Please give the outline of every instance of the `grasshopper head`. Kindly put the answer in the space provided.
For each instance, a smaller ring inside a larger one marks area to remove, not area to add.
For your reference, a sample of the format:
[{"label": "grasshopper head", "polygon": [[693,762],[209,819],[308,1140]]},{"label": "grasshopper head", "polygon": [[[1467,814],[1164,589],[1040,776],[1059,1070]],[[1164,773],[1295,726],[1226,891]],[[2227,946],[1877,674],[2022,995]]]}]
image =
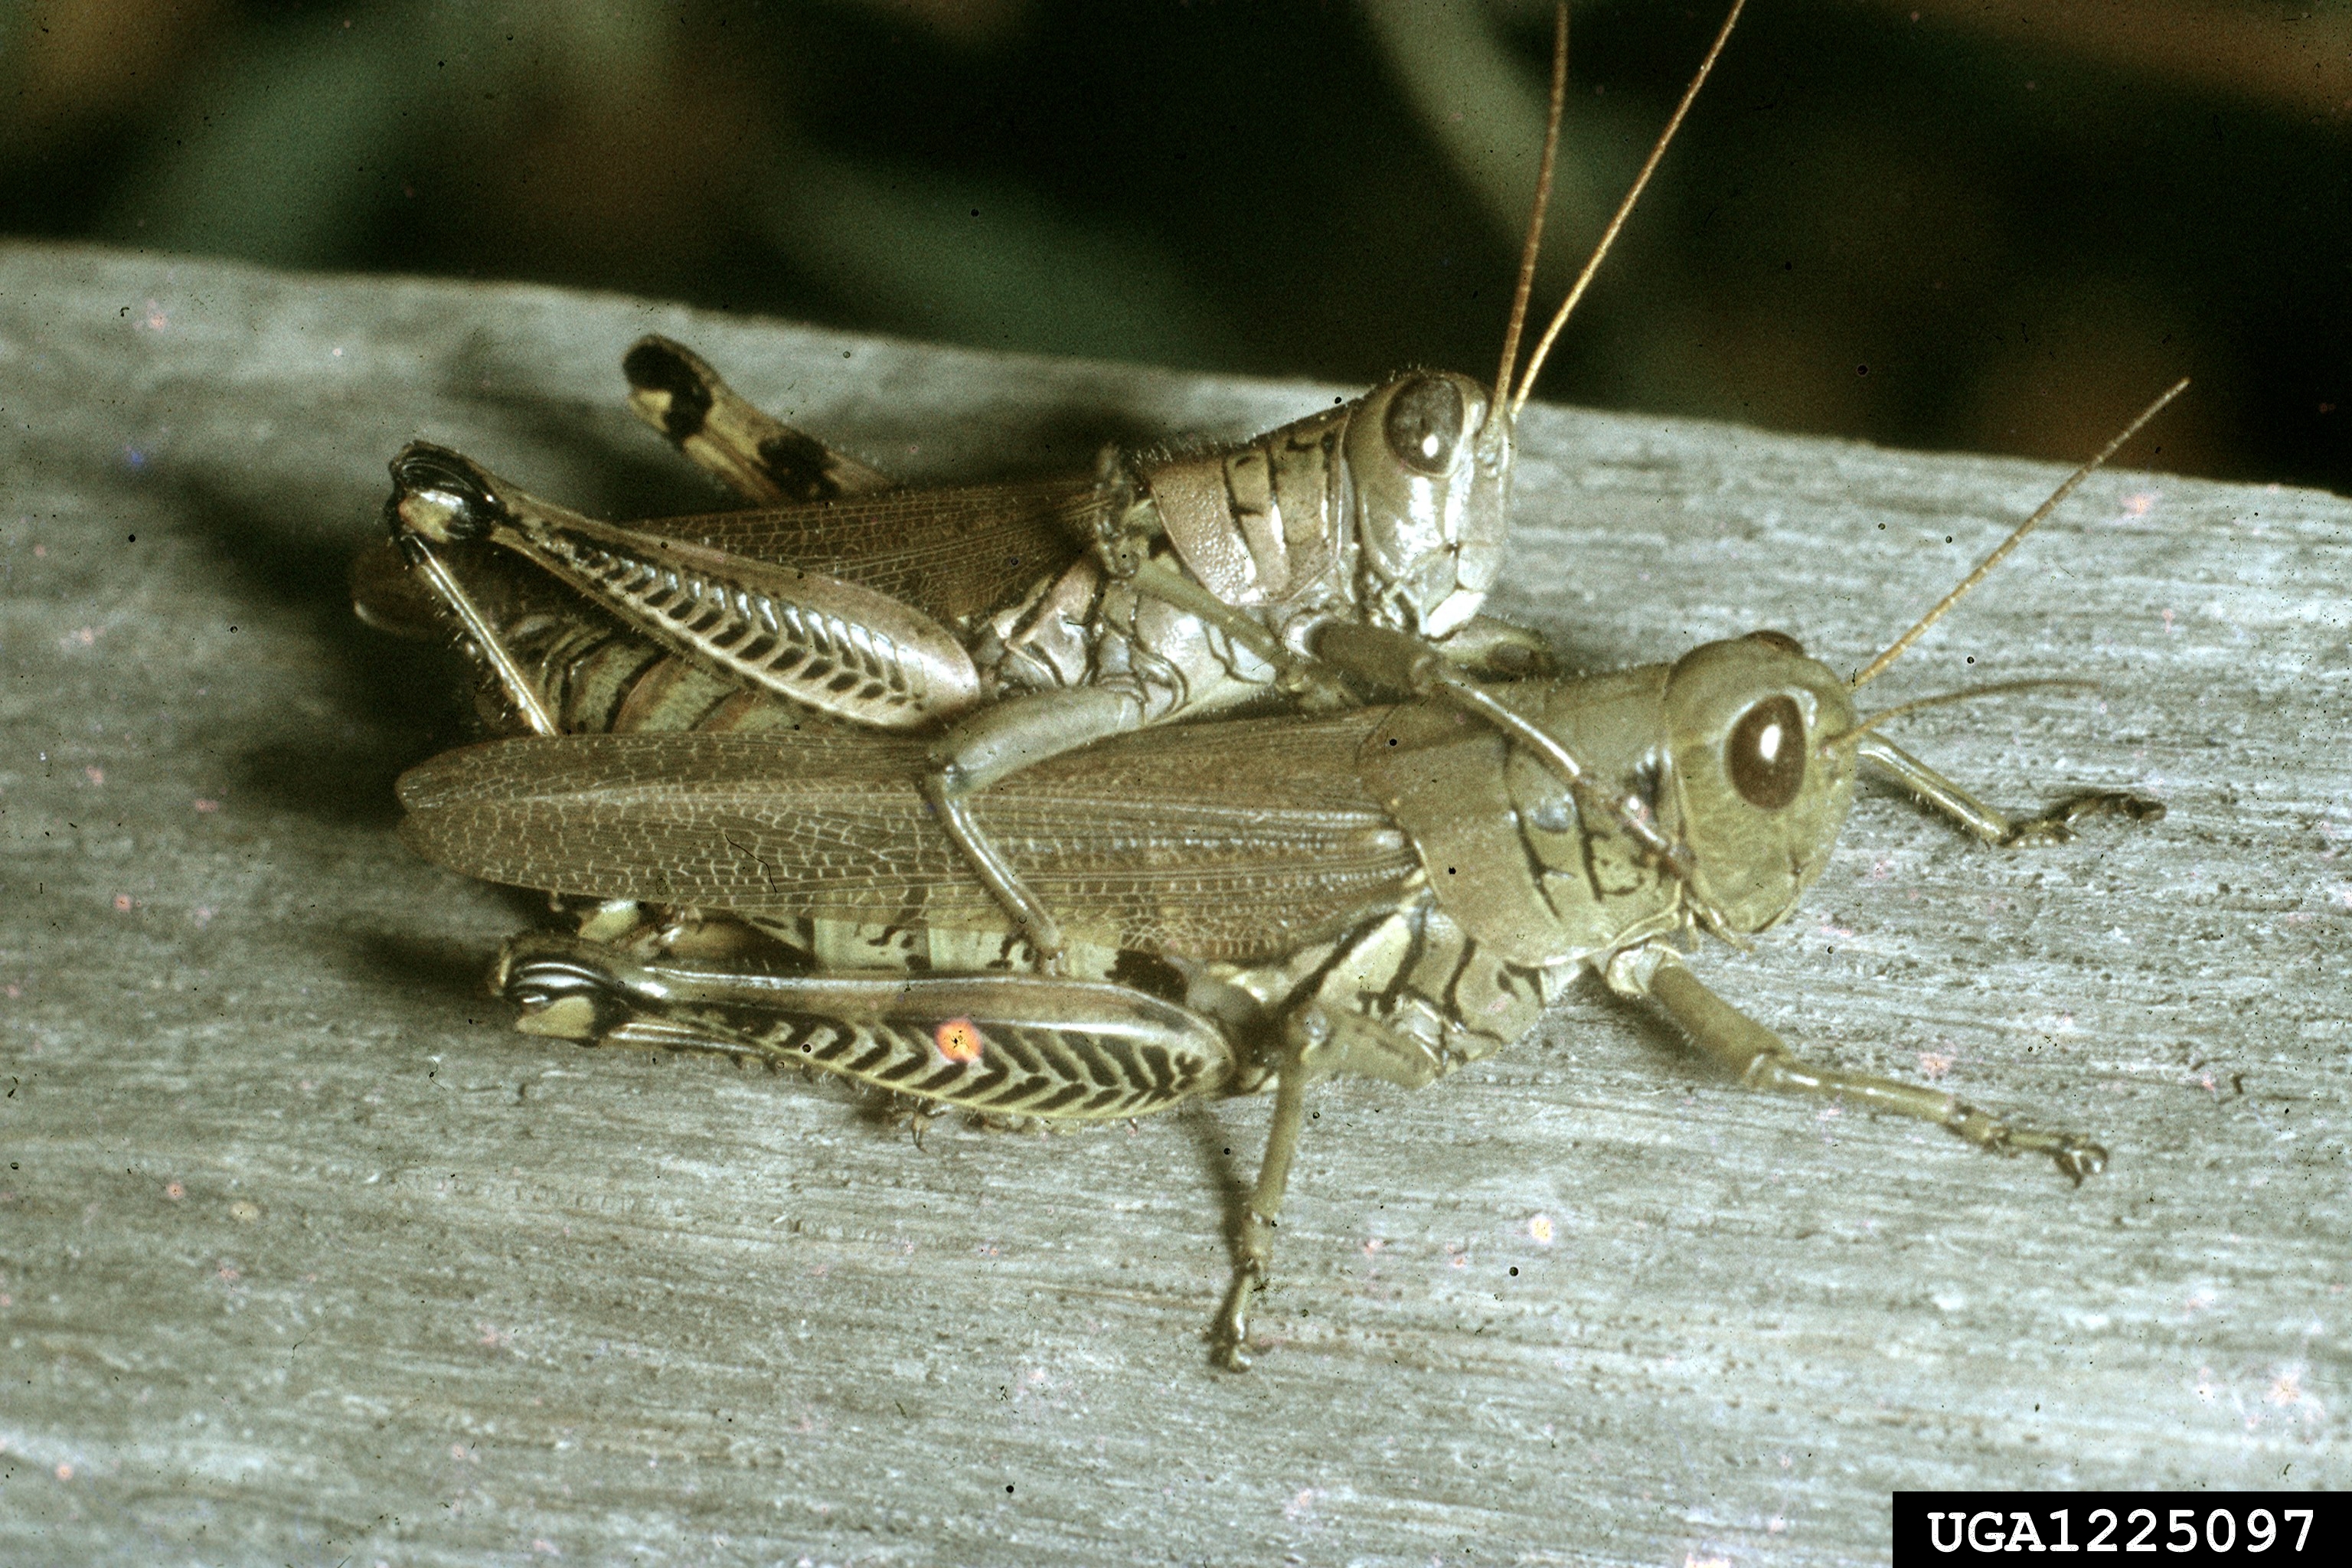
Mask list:
[{"label": "grasshopper head", "polygon": [[1696,647],[1673,665],[1665,689],[1664,714],[1685,837],[1697,868],[1699,888],[1736,931],[1759,931],[1780,920],[1823,868],[1851,804],[1855,763],[1852,747],[1831,744],[1856,723],[1846,683],[1782,633],[1762,632]]},{"label": "grasshopper head", "polygon": [[1433,638],[1443,637],[1475,615],[1498,571],[1506,533],[1513,446],[1511,417],[1476,381],[1451,373],[1411,372],[1371,390],[1350,412],[1345,440],[1360,571],[1360,601],[1377,622]]}]

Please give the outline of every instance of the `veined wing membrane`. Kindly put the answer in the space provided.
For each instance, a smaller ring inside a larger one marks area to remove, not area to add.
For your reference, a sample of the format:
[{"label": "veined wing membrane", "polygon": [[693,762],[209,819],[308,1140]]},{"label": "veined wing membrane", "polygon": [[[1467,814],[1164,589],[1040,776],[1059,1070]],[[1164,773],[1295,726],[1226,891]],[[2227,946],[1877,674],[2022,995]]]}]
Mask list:
[{"label": "veined wing membrane", "polygon": [[773,563],[814,568],[888,595],[947,622],[995,608],[1075,558],[1097,515],[1110,503],[1087,479],[1062,479],[885,492],[794,506],[668,519],[632,527]]},{"label": "veined wing membrane", "polygon": [[[476,878],[580,896],[622,898],[779,917],[810,914],[987,931],[1007,930],[1004,911],[937,825],[915,784],[925,763],[921,742],[858,734],[696,735],[602,734],[496,741],[434,758],[402,778],[403,837],[428,859]],[[1286,717],[1172,727],[1073,753],[1013,775],[973,800],[980,824],[1077,940],[1198,958],[1244,958],[1290,950],[1406,891],[1418,868],[1411,846],[1358,780],[1355,756],[1381,710],[1309,720]]]}]

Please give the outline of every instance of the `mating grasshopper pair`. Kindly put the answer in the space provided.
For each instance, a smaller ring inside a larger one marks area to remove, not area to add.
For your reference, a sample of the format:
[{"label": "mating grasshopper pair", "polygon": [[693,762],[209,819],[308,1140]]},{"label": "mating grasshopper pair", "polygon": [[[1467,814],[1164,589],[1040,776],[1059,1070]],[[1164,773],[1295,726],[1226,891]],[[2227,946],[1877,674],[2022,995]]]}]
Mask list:
[{"label": "mating grasshopper pair", "polygon": [[[2047,1152],[2077,1180],[2105,1161],[2094,1142],[2004,1121],[1926,1087],[1811,1067],[1700,983],[1678,949],[1696,931],[1738,940],[1780,920],[1822,869],[1866,763],[1997,843],[2060,837],[2084,808],[2159,809],[2128,795],[2085,796],[2053,816],[2013,824],[1884,739],[1851,700],[1958,592],[1850,683],[1773,632],[1704,646],[1671,662],[1581,680],[1509,671],[1535,647],[1475,616],[1499,558],[1515,415],[1534,376],[1513,382],[1513,346],[1493,395],[1463,378],[1418,374],[1251,442],[1178,459],[1115,459],[1087,482],[908,494],[751,408],[683,349],[648,340],[627,361],[639,412],[764,510],[624,529],[561,512],[436,447],[403,453],[387,513],[417,577],[362,574],[361,600],[378,620],[414,619],[402,586],[419,581],[457,617],[527,734],[450,752],[403,779],[404,837],[443,866],[574,900],[578,931],[510,942],[494,975],[530,1033],[796,1061],[939,1106],[1055,1121],[1129,1117],[1203,1096],[1276,1089],[1274,1119],[1219,1331],[1224,1358],[1240,1366],[1312,1079],[1352,1071],[1417,1088],[1518,1037],[1582,968],[1661,1005],[1703,1050],[1758,1087],[1843,1096],[1944,1125],[1985,1148]],[[1126,731],[1287,698],[1286,711]],[[1356,684],[1406,700],[1362,707]]]}]

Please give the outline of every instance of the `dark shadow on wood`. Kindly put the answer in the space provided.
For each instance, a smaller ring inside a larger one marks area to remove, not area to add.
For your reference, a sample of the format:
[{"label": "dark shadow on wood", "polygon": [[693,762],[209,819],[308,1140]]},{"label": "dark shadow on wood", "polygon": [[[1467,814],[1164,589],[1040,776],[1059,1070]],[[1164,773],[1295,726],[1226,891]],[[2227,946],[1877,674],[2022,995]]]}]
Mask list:
[{"label": "dark shadow on wood", "polygon": [[[472,442],[476,458],[523,489],[577,511],[615,521],[739,510],[743,503],[625,412],[626,385],[619,372],[620,350],[615,350],[610,410],[550,402],[534,390],[483,391],[460,361],[443,387],[452,405],[476,411],[470,426],[496,429],[503,439]],[[518,446],[537,448],[537,457],[524,457],[506,450]]]},{"label": "dark shadow on wood", "polygon": [[346,968],[375,983],[396,986],[406,994],[423,994],[467,1004],[488,1016],[494,1008],[502,1016],[506,1005],[492,995],[486,982],[496,951],[468,941],[376,929],[345,929],[330,932],[329,942],[340,951]]},{"label": "dark shadow on wood", "polygon": [[331,733],[318,719],[287,711],[276,734],[244,748],[237,757],[237,784],[259,800],[323,821],[357,827],[386,827],[398,817],[392,784],[404,768],[467,737],[465,694],[472,679],[452,648],[403,641],[359,623],[349,603],[352,547],[277,498],[246,494],[222,474],[197,473],[176,485],[184,530],[200,542],[206,569],[234,598],[293,620],[320,649],[317,681],[336,724]]}]

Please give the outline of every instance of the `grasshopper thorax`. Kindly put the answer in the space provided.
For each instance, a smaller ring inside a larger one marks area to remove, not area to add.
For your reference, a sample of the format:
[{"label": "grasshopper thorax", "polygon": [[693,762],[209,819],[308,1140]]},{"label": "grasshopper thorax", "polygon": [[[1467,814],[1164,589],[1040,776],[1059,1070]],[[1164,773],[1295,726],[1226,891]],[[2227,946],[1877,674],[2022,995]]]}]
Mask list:
[{"label": "grasshopper thorax", "polygon": [[1393,378],[1358,398],[1234,445],[1139,459],[1133,470],[1175,552],[1196,580],[1230,605],[1252,607],[1286,637],[1342,618],[1433,639],[1444,637],[1475,616],[1497,572],[1507,529],[1512,420],[1484,386],[1458,374],[1415,371]]},{"label": "grasshopper thorax", "polygon": [[1450,373],[1412,372],[1375,387],[1349,409],[1344,445],[1349,489],[1347,506],[1356,545],[1358,602],[1371,623],[1439,639],[1475,615],[1497,574],[1507,533],[1514,426],[1507,407],[1494,405],[1489,391],[1468,377]]},{"label": "grasshopper thorax", "polygon": [[[1840,742],[1854,724],[1843,680],[1784,637],[1768,633],[1702,646],[1676,660],[1589,678],[1500,683],[1483,689],[1563,745],[1584,765],[1594,798],[1617,808],[1591,810],[1527,749],[1444,701],[1428,700],[1392,710],[1359,754],[1365,781],[1412,842],[1438,905],[1474,937],[1514,963],[1544,965],[1585,959],[1696,923],[1736,931],[1759,931],[1780,920],[1823,868],[1852,800],[1853,747]],[[1681,868],[1670,867],[1626,829],[1636,820],[1684,851]]]},{"label": "grasshopper thorax", "polygon": [[1855,763],[1852,747],[1835,743],[1856,724],[1846,683],[1783,633],[1760,632],[1694,648],[1675,663],[1667,677],[1663,712],[1681,833],[1696,868],[1695,889],[1735,931],[1759,931],[1780,920],[1823,869],[1851,804]]}]

